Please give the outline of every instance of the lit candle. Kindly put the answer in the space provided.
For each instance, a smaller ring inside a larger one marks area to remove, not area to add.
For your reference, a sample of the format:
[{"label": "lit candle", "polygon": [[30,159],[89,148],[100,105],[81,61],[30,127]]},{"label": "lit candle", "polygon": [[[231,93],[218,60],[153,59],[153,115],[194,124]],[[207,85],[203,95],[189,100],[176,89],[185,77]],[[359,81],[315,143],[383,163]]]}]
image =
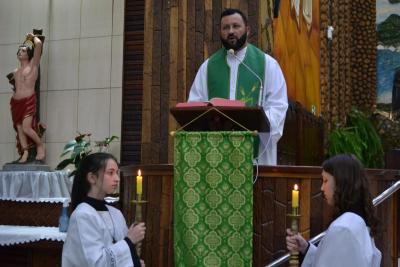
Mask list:
[{"label": "lit candle", "polygon": [[139,193],[141,196],[142,192],[142,181],[143,177],[141,176],[141,172],[139,168],[138,173],[138,175],[136,177],[136,192],[139,196]]},{"label": "lit candle", "polygon": [[299,193],[298,186],[296,183],[294,186],[294,190],[292,190],[292,208],[298,208],[299,206]]}]

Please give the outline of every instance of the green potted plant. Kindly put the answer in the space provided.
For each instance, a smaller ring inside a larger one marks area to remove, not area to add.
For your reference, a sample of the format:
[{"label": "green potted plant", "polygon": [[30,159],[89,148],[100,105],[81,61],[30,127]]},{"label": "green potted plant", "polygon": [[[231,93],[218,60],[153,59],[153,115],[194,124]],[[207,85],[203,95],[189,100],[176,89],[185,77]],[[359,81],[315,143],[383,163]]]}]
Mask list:
[{"label": "green potted plant", "polygon": [[384,164],[384,154],[381,140],[376,130],[366,114],[354,108],[348,115],[346,124],[343,128],[339,125],[329,134],[328,141],[329,142],[328,149],[328,156],[331,156],[344,153],[354,154],[367,168],[382,168]]},{"label": "green potted plant", "polygon": [[[64,149],[60,157],[63,157],[69,154],[69,158],[63,160],[57,165],[56,169],[61,170],[71,164],[75,166],[75,170],[71,172],[70,176],[74,175],[82,159],[91,153],[92,149],[90,137],[91,137],[91,133],[83,133],[85,134],[78,133],[79,135],[72,140],[67,143],[64,147]],[[106,152],[111,142],[119,138],[114,135],[106,138],[104,140],[95,142],[99,152]]]}]

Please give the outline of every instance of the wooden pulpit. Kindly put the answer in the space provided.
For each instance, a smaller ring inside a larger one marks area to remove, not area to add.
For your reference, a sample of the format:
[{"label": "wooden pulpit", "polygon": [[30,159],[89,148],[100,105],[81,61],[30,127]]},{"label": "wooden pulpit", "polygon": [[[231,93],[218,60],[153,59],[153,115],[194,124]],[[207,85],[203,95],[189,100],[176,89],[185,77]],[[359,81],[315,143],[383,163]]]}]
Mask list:
[{"label": "wooden pulpit", "polygon": [[170,111],[180,126],[182,130],[189,131],[229,131],[246,130],[262,132],[269,132],[270,128],[269,122],[262,107],[215,106],[206,105],[208,106],[189,106],[179,107],[179,106],[171,108]]},{"label": "wooden pulpit", "polygon": [[[269,132],[269,124],[262,107],[246,107],[242,101],[219,99],[213,99],[207,102],[181,103],[170,111],[181,126],[174,135],[174,225],[174,260],[176,265],[195,266],[204,266],[206,262],[211,262],[215,265],[227,266],[240,265],[245,262],[251,265],[253,257],[253,241],[252,237],[253,227],[253,164],[254,154],[258,155],[258,137],[258,132]],[[214,247],[214,242],[221,242],[218,246]]]}]

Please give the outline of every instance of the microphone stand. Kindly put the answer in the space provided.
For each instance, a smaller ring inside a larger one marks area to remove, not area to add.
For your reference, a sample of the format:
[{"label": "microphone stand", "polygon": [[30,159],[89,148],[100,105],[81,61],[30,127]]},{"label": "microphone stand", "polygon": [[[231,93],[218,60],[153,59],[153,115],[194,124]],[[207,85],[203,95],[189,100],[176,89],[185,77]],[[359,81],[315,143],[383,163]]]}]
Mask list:
[{"label": "microphone stand", "polygon": [[258,79],[260,84],[259,97],[258,105],[261,107],[262,107],[263,101],[263,83],[261,78],[245,63],[240,58],[236,56],[234,50],[232,49],[230,49],[226,52],[230,55],[231,55],[242,64]]}]

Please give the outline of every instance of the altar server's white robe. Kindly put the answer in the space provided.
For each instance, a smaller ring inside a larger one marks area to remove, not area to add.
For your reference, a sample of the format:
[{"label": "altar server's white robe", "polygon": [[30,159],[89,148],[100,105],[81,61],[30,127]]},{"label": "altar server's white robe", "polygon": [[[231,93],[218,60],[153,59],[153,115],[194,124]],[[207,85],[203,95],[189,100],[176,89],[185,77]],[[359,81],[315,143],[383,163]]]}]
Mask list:
[{"label": "altar server's white robe", "polygon": [[[277,144],[283,133],[285,119],[288,106],[287,89],[284,77],[280,67],[276,60],[265,53],[265,69],[263,89],[263,104],[262,106],[270,124],[270,133],[260,133],[260,142],[258,162],[264,165],[277,165]],[[208,95],[207,74],[208,58],[200,67],[197,73],[189,94],[188,102],[199,101],[209,101]],[[227,63],[230,68],[230,99],[233,100],[236,98],[236,89],[238,70],[240,63],[238,59],[229,55],[227,57]],[[237,52],[236,56],[243,61],[246,55],[247,47],[246,47]]]},{"label": "altar server's white robe", "polygon": [[301,266],[304,267],[308,266],[323,267],[379,267],[381,260],[381,253],[376,247],[374,241],[369,234],[369,230],[364,221],[359,215],[351,212],[346,212],[332,222],[317,248],[311,243]]},{"label": "altar server's white robe", "polygon": [[[67,237],[63,247],[62,260],[62,267],[130,267],[134,266],[129,246],[124,239],[127,235],[128,229],[124,218],[121,212],[117,209],[111,206],[106,205],[112,218],[112,222],[107,222],[103,213],[109,213],[106,211],[96,211],[93,207],[86,203],[80,203],[71,215]],[[113,239],[112,234],[117,242],[113,245]]]}]

